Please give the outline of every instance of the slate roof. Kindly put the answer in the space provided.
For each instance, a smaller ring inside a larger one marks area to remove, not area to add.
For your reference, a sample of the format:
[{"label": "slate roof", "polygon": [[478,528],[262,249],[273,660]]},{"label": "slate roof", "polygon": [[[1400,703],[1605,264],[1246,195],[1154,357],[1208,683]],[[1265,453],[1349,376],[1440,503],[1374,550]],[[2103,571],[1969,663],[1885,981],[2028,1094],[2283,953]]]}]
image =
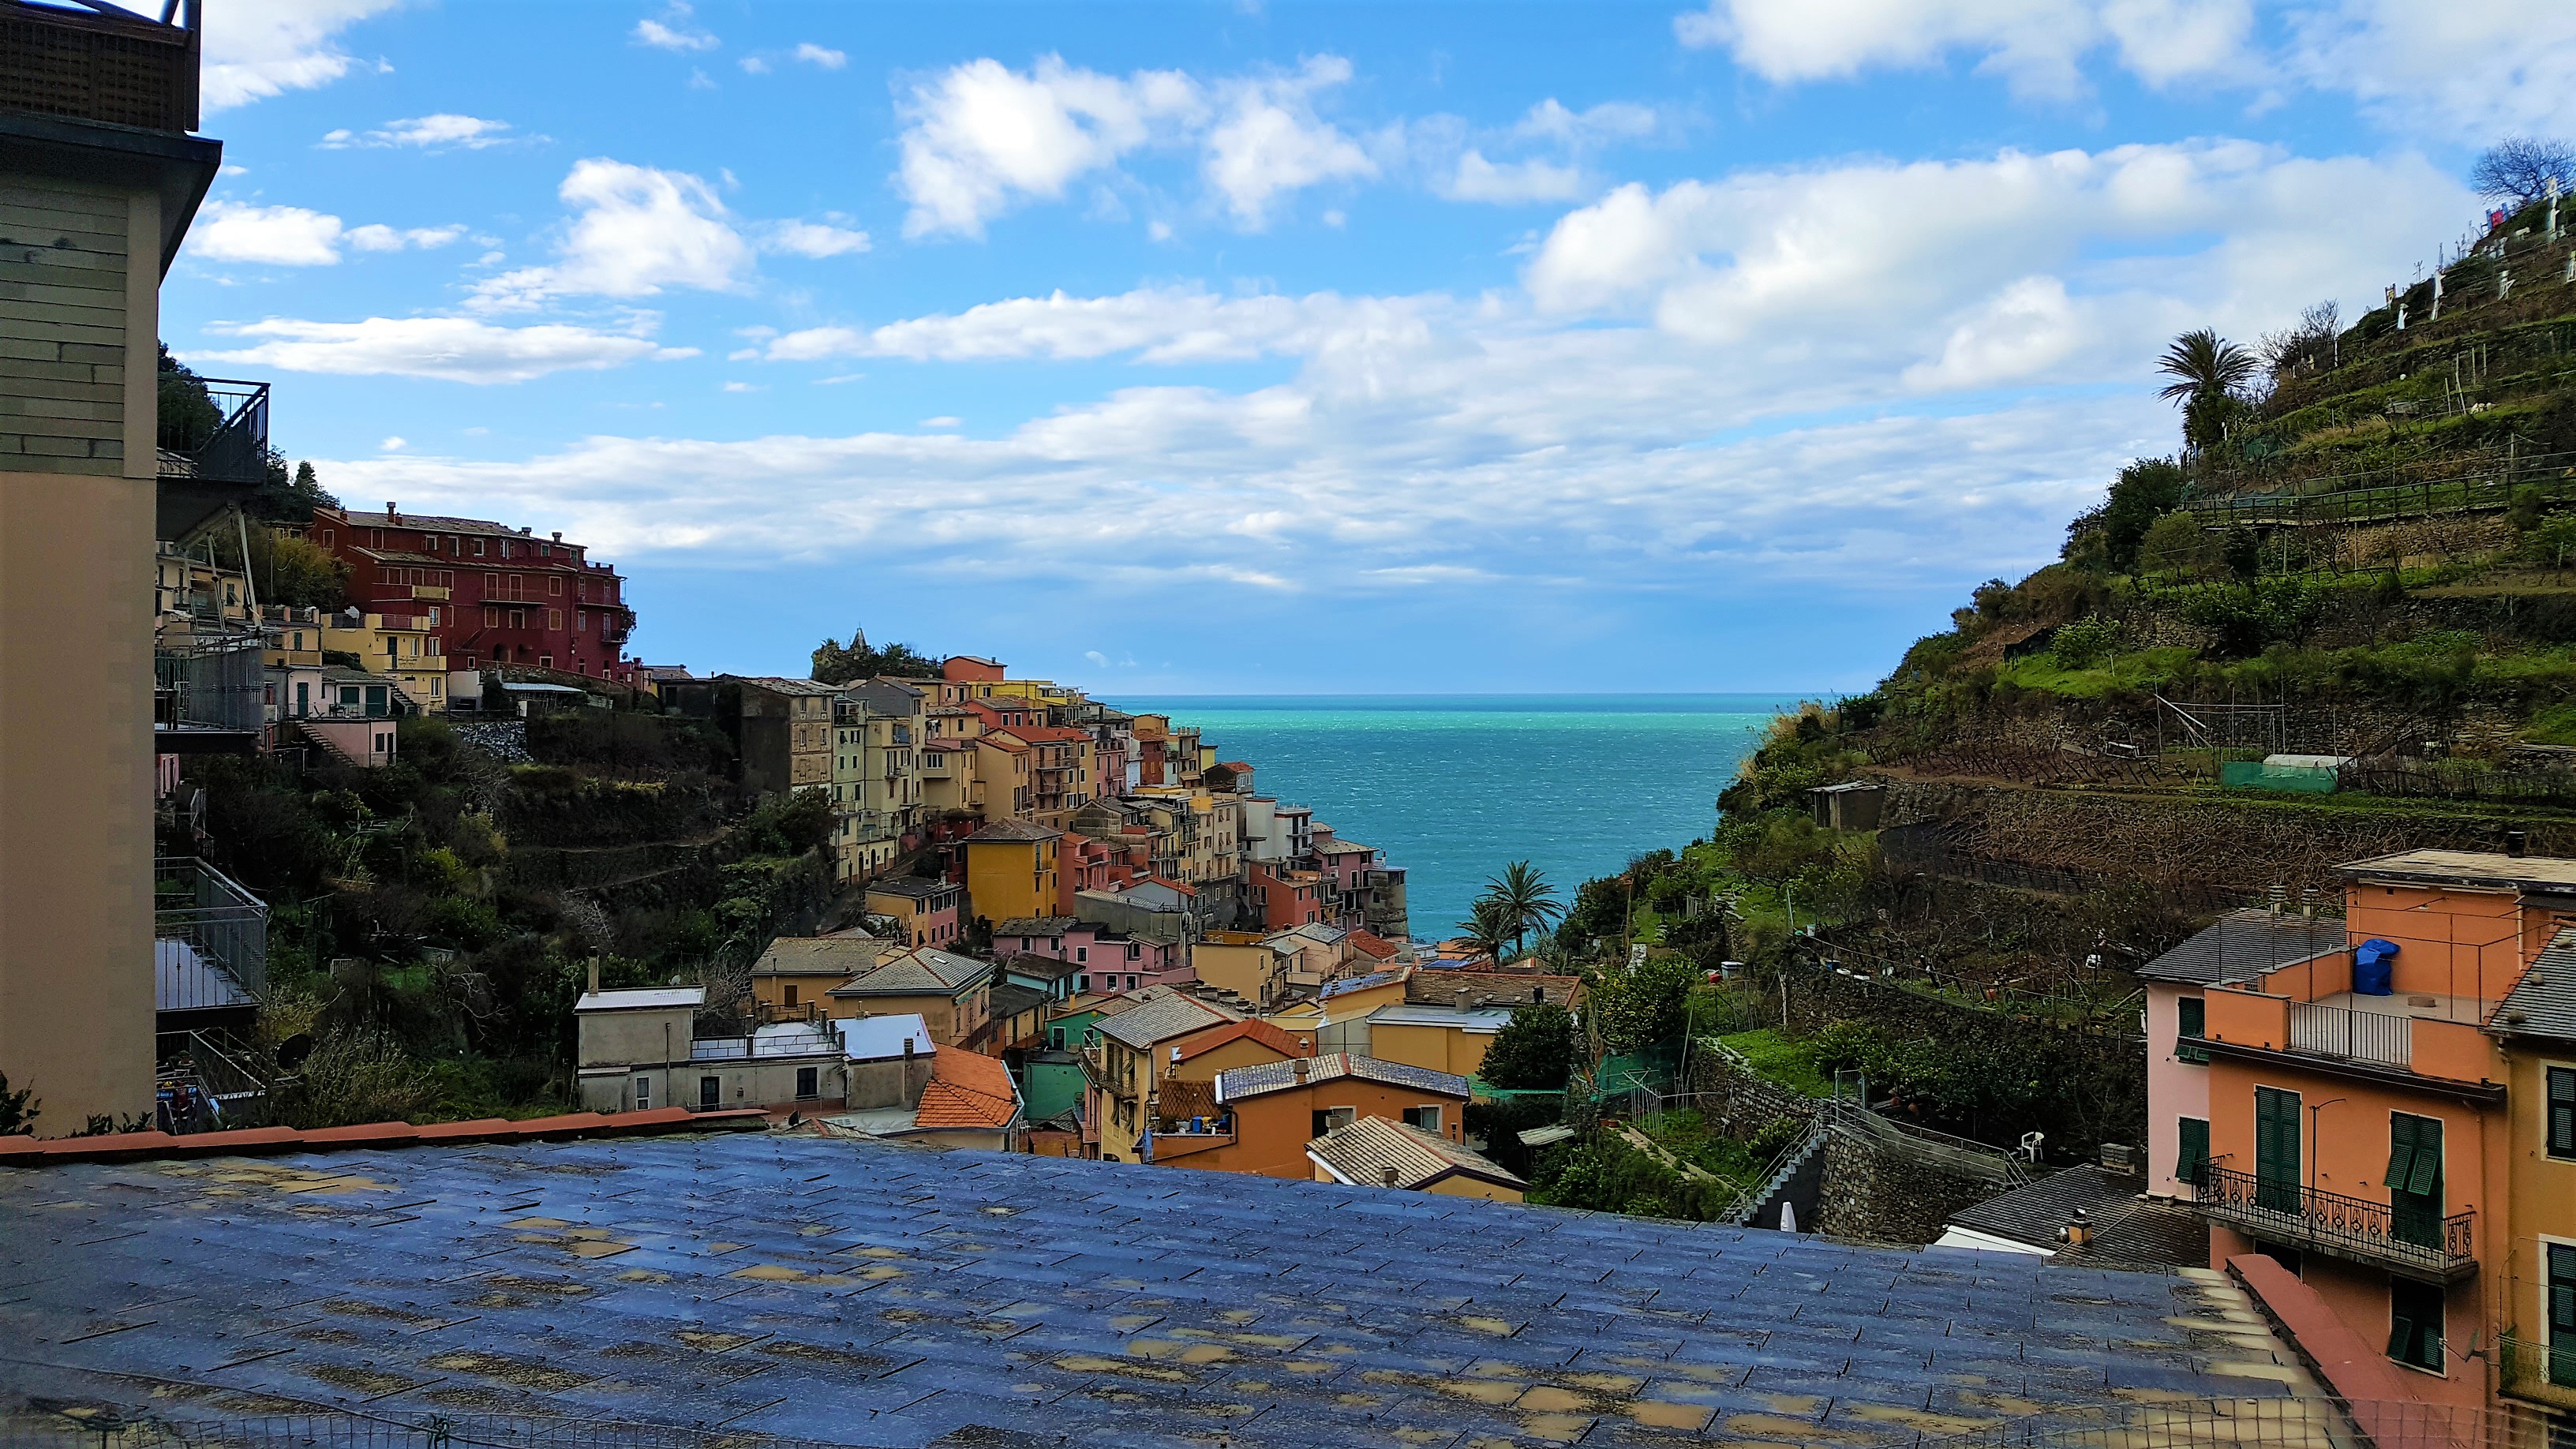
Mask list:
[{"label": "slate roof", "polygon": [[1039,988],[1004,982],[991,987],[988,999],[990,1021],[997,1025],[1042,1005],[1051,999],[1051,994]]},{"label": "slate roof", "polygon": [[1062,832],[1017,819],[1006,819],[988,824],[966,838],[966,844],[1003,842],[1022,843],[1058,839]]},{"label": "slate roof", "polygon": [[1403,982],[1410,967],[1399,967],[1325,983],[1318,995],[1323,999],[1329,999],[1350,993]]},{"label": "slate roof", "polygon": [[2206,985],[2248,981],[2261,974],[2346,949],[2345,929],[2340,919],[2305,917],[2250,908],[2229,912],[2209,927],[2139,968],[2137,974],[2147,979]]},{"label": "slate roof", "polygon": [[1061,937],[1085,924],[1078,917],[1064,916],[1046,916],[1026,918],[1008,918],[997,924],[991,933],[996,937]]},{"label": "slate roof", "polygon": [[2283,1395],[2306,1378],[2285,1346],[2267,1350],[2244,1295],[2218,1277],[2098,1271],[2016,1256],[1861,1247],[1795,1235],[1221,1173],[744,1132],[740,1134],[305,1153],[218,1163],[137,1161],[0,1171],[0,1403],[40,1394],[174,1414],[281,1413],[280,1402],[407,1417],[475,1411],[725,1427],[726,1432],[890,1446],[1053,1443],[1251,1449],[1547,1439],[1623,1449],[1700,1434],[1874,1449],[2001,1421],[2004,1411],[2074,1413],[2149,1397]]},{"label": "slate roof", "polygon": [[[1440,1136],[1403,1123],[1373,1116],[1360,1118],[1307,1144],[1307,1155],[1350,1184],[1420,1190],[1455,1176],[1464,1176],[1515,1189],[1526,1189],[1526,1182],[1483,1155]],[[1385,1175],[1390,1169],[1395,1173],[1391,1183]]]},{"label": "slate roof", "polygon": [[1455,969],[1417,971],[1406,983],[1405,1002],[1415,1005],[1456,1006],[1462,990],[1471,1008],[1523,1006],[1541,1000],[1559,1005],[1572,1005],[1582,990],[1582,979],[1576,976],[1479,972]]},{"label": "slate roof", "polygon": [[1241,1019],[1237,1015],[1209,1002],[1174,992],[1145,1000],[1119,1015],[1099,1021],[1096,1026],[1103,1036],[1140,1051],[1168,1038]]},{"label": "slate roof", "polygon": [[906,877],[888,877],[868,882],[865,888],[868,893],[918,900],[928,900],[943,893],[954,892],[961,889],[951,881]]},{"label": "slate roof", "polygon": [[2530,967],[2494,1011],[2487,1028],[2500,1034],[2576,1040],[2576,930],[2563,930],[2535,958]]},{"label": "slate roof", "polygon": [[774,939],[752,966],[752,975],[836,975],[847,978],[869,970],[896,948],[893,942],[866,934],[846,934],[816,937],[782,937]]},{"label": "slate roof", "polygon": [[1468,1078],[1449,1073],[1350,1053],[1332,1053],[1304,1060],[1305,1075],[1299,1076],[1297,1060],[1259,1064],[1220,1072],[1217,1077],[1220,1100],[1231,1102],[1348,1077],[1466,1100],[1473,1096]]},{"label": "slate roof", "polygon": [[863,974],[832,989],[828,994],[843,997],[953,993],[964,989],[991,971],[989,963],[924,946],[895,952]]}]

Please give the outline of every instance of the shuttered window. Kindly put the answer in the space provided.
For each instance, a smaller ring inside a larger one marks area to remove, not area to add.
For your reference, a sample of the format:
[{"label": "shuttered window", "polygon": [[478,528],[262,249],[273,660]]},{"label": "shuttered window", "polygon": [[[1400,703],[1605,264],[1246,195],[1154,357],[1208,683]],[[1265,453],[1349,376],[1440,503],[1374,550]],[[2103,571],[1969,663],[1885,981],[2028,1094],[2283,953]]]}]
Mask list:
[{"label": "shuttered window", "polygon": [[2547,1257],[2548,1277],[2547,1293],[2549,1368],[2549,1381],[2556,1386],[2576,1387],[2576,1246],[2549,1244]]},{"label": "shuttered window", "polygon": [[2177,1000],[2177,1030],[2178,1042],[2175,1055],[2178,1060],[2189,1063],[2206,1064],[2209,1058],[2206,1049],[2193,1044],[2206,1036],[2206,1000],[2198,997],[2184,997]]},{"label": "shuttered window", "polygon": [[2256,1169],[2258,1206],[2272,1211],[2297,1212],[2300,1207],[2301,1130],[2300,1115],[2301,1099],[2299,1093],[2266,1087],[2256,1087]]},{"label": "shuttered window", "polygon": [[2434,1247],[2441,1243],[2443,1124],[2439,1119],[2392,1112],[2390,1133],[2391,1147],[2385,1181],[2390,1191],[2394,1233],[2400,1241]]},{"label": "shuttered window", "polygon": [[2546,1069],[2546,1152],[2555,1158],[2576,1158],[2576,1068],[2550,1067]]},{"label": "shuttered window", "polygon": [[2439,1286],[2394,1278],[2390,1279],[2391,1331],[2387,1355],[2397,1362],[2438,1373],[2443,1371],[2443,1291]]},{"label": "shuttered window", "polygon": [[2202,1171],[2208,1161],[2210,1124],[2207,1119],[2179,1118],[2178,1129],[2178,1150],[2175,1168],[2176,1179],[2199,1186]]}]

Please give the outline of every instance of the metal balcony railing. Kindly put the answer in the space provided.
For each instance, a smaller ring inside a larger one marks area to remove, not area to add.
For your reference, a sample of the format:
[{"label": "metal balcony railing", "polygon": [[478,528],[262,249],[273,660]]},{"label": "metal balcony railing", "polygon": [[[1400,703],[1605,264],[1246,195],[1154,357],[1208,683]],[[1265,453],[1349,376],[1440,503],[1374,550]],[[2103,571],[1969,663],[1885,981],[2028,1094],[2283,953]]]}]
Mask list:
[{"label": "metal balcony railing", "polygon": [[155,721],[160,725],[257,731],[264,722],[263,640],[257,630],[226,628],[221,632],[163,639],[154,654],[156,692]]},{"label": "metal balcony railing", "polygon": [[220,871],[194,857],[164,857],[155,860],[155,916],[156,1004],[160,1011],[196,1010],[244,1004],[265,997],[268,906]]},{"label": "metal balcony railing", "polygon": [[2576,1345],[2553,1348],[2547,1344],[2502,1335],[2496,1340],[2499,1386],[2505,1394],[2565,1408],[2576,1408]]},{"label": "metal balcony railing", "polygon": [[2475,1270],[2474,1211],[2442,1216],[2260,1177],[2209,1163],[2200,1170],[2196,1208],[2203,1216],[2265,1240],[2378,1266],[2426,1272],[2448,1279],[2466,1276]]},{"label": "metal balcony railing", "polygon": [[2293,1003],[2290,1008],[2290,1048],[2301,1053],[2408,1069],[2412,1059],[2412,1018],[2323,1005]]},{"label": "metal balcony railing", "polygon": [[267,382],[195,377],[211,407],[165,409],[159,432],[159,448],[165,457],[164,473],[172,471],[171,460],[176,460],[178,473],[201,482],[256,486],[268,479],[270,386]]}]

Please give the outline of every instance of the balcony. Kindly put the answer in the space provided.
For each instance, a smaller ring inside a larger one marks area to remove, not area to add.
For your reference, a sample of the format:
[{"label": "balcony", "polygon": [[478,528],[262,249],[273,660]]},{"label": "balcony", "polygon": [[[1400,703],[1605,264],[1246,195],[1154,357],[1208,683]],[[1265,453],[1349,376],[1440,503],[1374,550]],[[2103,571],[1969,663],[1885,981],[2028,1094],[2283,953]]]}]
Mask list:
[{"label": "balcony", "polygon": [[2306,1065],[2337,1074],[2396,1084],[2415,1078],[2439,1079],[2449,1089],[2501,1101],[2503,1088],[2491,1082],[2492,1048],[2477,1024],[2488,1005],[2473,998],[2419,994],[2382,997],[2335,993],[2315,1002],[2299,1002],[2283,996],[2215,988],[2209,991],[2206,1036],[2189,1043],[2195,1055]]},{"label": "balcony", "polygon": [[2509,1396],[2563,1410],[2576,1410],[2576,1347],[2552,1348],[2545,1344],[2506,1336],[2496,1339],[2500,1390]]},{"label": "balcony", "polygon": [[198,6],[190,0],[180,24],[158,23],[130,12],[96,13],[14,6],[0,23],[0,88],[12,110],[170,133],[192,133],[199,125],[199,53]]},{"label": "balcony", "polygon": [[2204,1166],[2195,1208],[2209,1220],[2266,1241],[2415,1275],[2451,1281],[2471,1276],[2477,1268],[2474,1246],[2474,1211],[2439,1217],[2289,1183],[2263,1182],[2251,1174],[2214,1165]]},{"label": "balcony", "polygon": [[195,858],[172,857],[155,860],[155,921],[156,1009],[162,1013],[248,1006],[265,995],[266,905],[223,873]]}]

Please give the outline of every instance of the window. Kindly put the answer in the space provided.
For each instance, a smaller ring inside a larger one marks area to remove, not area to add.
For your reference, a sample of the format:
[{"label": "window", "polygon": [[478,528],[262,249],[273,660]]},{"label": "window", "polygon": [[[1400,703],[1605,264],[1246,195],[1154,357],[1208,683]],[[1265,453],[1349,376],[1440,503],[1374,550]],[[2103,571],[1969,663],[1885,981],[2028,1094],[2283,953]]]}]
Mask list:
[{"label": "window", "polygon": [[2393,1361],[2439,1374],[2443,1371],[2443,1321],[2444,1295],[2441,1286],[2392,1277],[2390,1284],[2391,1331],[2387,1353]]},{"label": "window", "polygon": [[554,666],[554,661],[553,656],[549,655],[541,655],[539,658],[539,667],[550,669]]},{"label": "window", "polygon": [[1330,1107],[1312,1112],[1312,1137],[1321,1137],[1340,1127],[1349,1126],[1356,1118],[1356,1109],[1351,1107]]},{"label": "window", "polygon": [[472,549],[473,555],[480,557],[486,553],[486,540],[479,537],[473,540]]},{"label": "window", "polygon": [[1083,974],[1076,977],[1077,992],[1088,993],[1091,989],[1089,975]]},{"label": "window", "polygon": [[784,1005],[791,1008],[799,1005],[799,986],[792,982],[784,985]]},{"label": "window", "polygon": [[819,1069],[815,1067],[801,1067],[797,1069],[795,1093],[796,1099],[802,1101],[816,1099],[819,1095]]},{"label": "window", "polygon": [[1087,962],[1087,946],[1082,947],[1077,947],[1075,953],[1075,958],[1077,962]]},{"label": "window", "polygon": [[547,613],[548,621],[547,628],[552,631],[560,632],[563,628],[563,612],[559,609],[549,609]]},{"label": "window", "polygon": [[2576,1068],[2549,1066],[2546,1070],[2545,1141],[2547,1154],[2554,1158],[2576,1158]]},{"label": "window", "polygon": [[1442,1108],[1436,1104],[1405,1108],[1402,1115],[1405,1124],[1437,1136],[1442,1130]]},{"label": "window", "polygon": [[2301,1207],[2300,1171],[2302,1152],[2299,1093],[2267,1087],[2255,1088],[2257,1204],[2270,1211],[2298,1212]]},{"label": "window", "polygon": [[650,1076],[638,1074],[634,1079],[634,1102],[637,1110],[650,1110],[652,1105],[652,1082]]},{"label": "window", "polygon": [[277,704],[277,689],[275,683],[264,685],[264,705],[273,706]]},{"label": "window", "polygon": [[1126,987],[1131,990],[1138,988],[1139,979],[1137,975],[1133,974],[1126,975]]},{"label": "window", "polygon": [[699,1110],[714,1110],[721,1106],[721,1079],[713,1075],[706,1075],[699,1078]]},{"label": "window", "polygon": [[2206,1048],[2187,1044],[2206,1037],[2206,1000],[2198,997],[2184,997],[2177,1000],[2177,1028],[2178,1044],[2175,1054],[2177,1061],[2206,1064],[2209,1059]]},{"label": "window", "polygon": [[2576,1387],[2576,1246],[2560,1243],[2547,1244],[2547,1265],[2546,1308],[2549,1356],[2549,1383],[2563,1387]]},{"label": "window", "polygon": [[2391,1194],[2393,1234],[2399,1241],[2426,1247],[2439,1247],[2443,1239],[2442,1211],[2443,1189],[2443,1121],[2394,1111],[2390,1117],[2390,1156],[2384,1180]]},{"label": "window", "polygon": [[560,597],[563,592],[563,581],[560,576],[549,578],[549,595]]},{"label": "window", "polygon": [[2179,1118],[2178,1129],[2178,1149],[2174,1172],[2176,1179],[2197,1187],[2208,1160],[2209,1124],[2207,1119]]}]

